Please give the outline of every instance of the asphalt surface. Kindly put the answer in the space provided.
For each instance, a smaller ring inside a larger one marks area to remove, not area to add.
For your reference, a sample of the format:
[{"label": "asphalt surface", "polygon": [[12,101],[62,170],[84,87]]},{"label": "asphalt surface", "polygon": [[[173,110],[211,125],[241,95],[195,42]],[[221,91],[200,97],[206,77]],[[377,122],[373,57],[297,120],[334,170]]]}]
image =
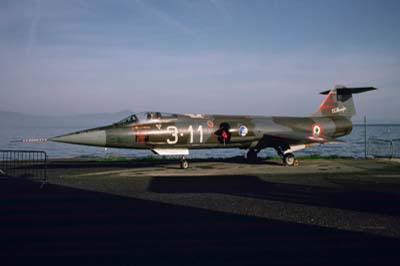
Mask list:
[{"label": "asphalt surface", "polygon": [[233,265],[297,264],[310,265],[400,265],[400,166],[398,162],[368,160],[306,160],[298,167],[284,167],[277,161],[261,161],[250,166],[236,157],[222,162],[218,160],[202,160],[191,162],[191,169],[181,170],[174,161],[129,161],[103,162],[88,160],[62,160],[52,161],[49,166],[49,183],[41,190],[39,184],[26,179],[0,178],[0,265],[19,264],[34,264],[136,265]]}]

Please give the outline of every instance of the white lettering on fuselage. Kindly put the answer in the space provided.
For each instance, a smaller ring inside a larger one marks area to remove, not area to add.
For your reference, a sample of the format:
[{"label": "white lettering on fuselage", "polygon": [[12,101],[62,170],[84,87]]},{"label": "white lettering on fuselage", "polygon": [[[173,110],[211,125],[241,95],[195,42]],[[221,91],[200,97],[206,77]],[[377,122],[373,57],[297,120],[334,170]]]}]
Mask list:
[{"label": "white lettering on fuselage", "polygon": [[[183,137],[185,133],[181,132],[178,134],[179,129],[175,126],[168,126],[167,129],[168,132],[171,133],[171,134],[173,138],[172,140],[168,138],[167,141],[168,144],[175,144],[178,142],[179,136]],[[194,130],[192,125],[190,125],[187,130],[187,131],[190,135],[189,142],[190,144],[194,143]],[[197,129],[197,131],[199,134],[199,143],[203,143],[203,129],[202,125],[199,125]]]},{"label": "white lettering on fuselage", "polygon": [[343,113],[348,109],[344,106],[340,108],[340,107],[333,108],[331,111],[332,111],[332,115],[333,114],[344,112]]},{"label": "white lettering on fuselage", "polygon": [[171,133],[172,137],[174,137],[174,139],[172,140],[171,141],[168,137],[167,142],[169,144],[176,144],[178,141],[178,130],[176,126],[168,126],[167,129],[167,131]]}]

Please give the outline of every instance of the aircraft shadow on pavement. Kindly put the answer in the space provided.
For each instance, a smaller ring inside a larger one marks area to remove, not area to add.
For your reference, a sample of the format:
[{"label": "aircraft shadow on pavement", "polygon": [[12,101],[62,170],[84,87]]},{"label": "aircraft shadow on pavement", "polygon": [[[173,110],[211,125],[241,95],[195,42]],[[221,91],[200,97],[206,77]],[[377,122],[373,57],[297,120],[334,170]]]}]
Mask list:
[{"label": "aircraft shadow on pavement", "polygon": [[[172,176],[164,177],[152,177],[147,191],[159,193],[216,193],[269,200],[294,203],[333,208],[344,209],[362,212],[370,212],[389,215],[400,216],[400,195],[383,191],[379,191],[381,187],[375,183],[361,185],[356,182],[346,182],[334,181],[341,186],[333,188],[322,187],[293,184],[267,182],[255,176],[247,175],[236,176],[206,176],[176,177]],[[390,184],[387,186],[394,186],[394,184]]]},{"label": "aircraft shadow on pavement", "polygon": [[[71,265],[71,260],[87,265],[222,265],[308,264],[328,265],[349,264],[387,264],[398,261],[400,240],[361,233],[351,232],[274,220],[219,212],[118,196],[48,184],[42,191],[36,183],[25,180],[1,178],[0,184],[0,260],[6,265],[22,261],[31,264],[37,262],[41,265]],[[68,259],[60,256],[75,256]],[[54,256],[47,259],[43,256]]]},{"label": "aircraft shadow on pavement", "polygon": [[47,168],[51,170],[52,169],[73,169],[94,168],[122,168],[145,167],[152,167],[161,165],[178,164],[179,160],[174,161],[172,160],[163,160],[129,160],[107,161],[92,161],[76,160],[54,161],[49,162]]}]

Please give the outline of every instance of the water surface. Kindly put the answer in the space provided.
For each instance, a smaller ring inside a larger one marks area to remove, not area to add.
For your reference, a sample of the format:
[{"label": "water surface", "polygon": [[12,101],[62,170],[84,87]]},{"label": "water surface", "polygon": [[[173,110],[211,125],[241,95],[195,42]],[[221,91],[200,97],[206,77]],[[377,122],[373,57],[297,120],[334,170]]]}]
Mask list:
[{"label": "water surface", "polygon": [[[142,150],[105,148],[48,142],[44,143],[13,143],[12,140],[27,138],[45,138],[64,134],[76,131],[81,130],[82,126],[55,127],[38,125],[23,127],[11,126],[0,129],[0,149],[44,150],[50,158],[94,157],[121,156],[141,158],[154,154],[150,151]],[[339,139],[345,142],[342,144],[326,144],[313,147],[297,152],[296,155],[307,155],[318,154],[324,156],[330,156],[332,155],[359,158],[364,157],[364,126],[360,125],[355,125],[351,134]],[[367,128],[367,138],[400,139],[400,125],[369,125]],[[208,149],[204,150],[196,150],[190,151],[190,158],[206,158],[211,157],[220,158],[245,155],[246,151],[238,149]],[[272,149],[265,149],[260,152],[260,156],[276,156],[276,152]]]}]

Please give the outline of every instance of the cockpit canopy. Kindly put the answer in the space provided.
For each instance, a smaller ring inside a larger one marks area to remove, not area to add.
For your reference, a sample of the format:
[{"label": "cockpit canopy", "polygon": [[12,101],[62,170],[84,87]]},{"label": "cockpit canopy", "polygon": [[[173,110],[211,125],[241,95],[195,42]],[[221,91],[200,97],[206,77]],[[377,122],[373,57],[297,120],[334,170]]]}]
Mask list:
[{"label": "cockpit canopy", "polygon": [[153,112],[140,112],[142,113],[138,113],[131,115],[124,119],[119,122],[118,123],[118,124],[137,123],[145,123],[154,122],[166,119],[176,119],[178,115],[174,114],[167,113]]}]

